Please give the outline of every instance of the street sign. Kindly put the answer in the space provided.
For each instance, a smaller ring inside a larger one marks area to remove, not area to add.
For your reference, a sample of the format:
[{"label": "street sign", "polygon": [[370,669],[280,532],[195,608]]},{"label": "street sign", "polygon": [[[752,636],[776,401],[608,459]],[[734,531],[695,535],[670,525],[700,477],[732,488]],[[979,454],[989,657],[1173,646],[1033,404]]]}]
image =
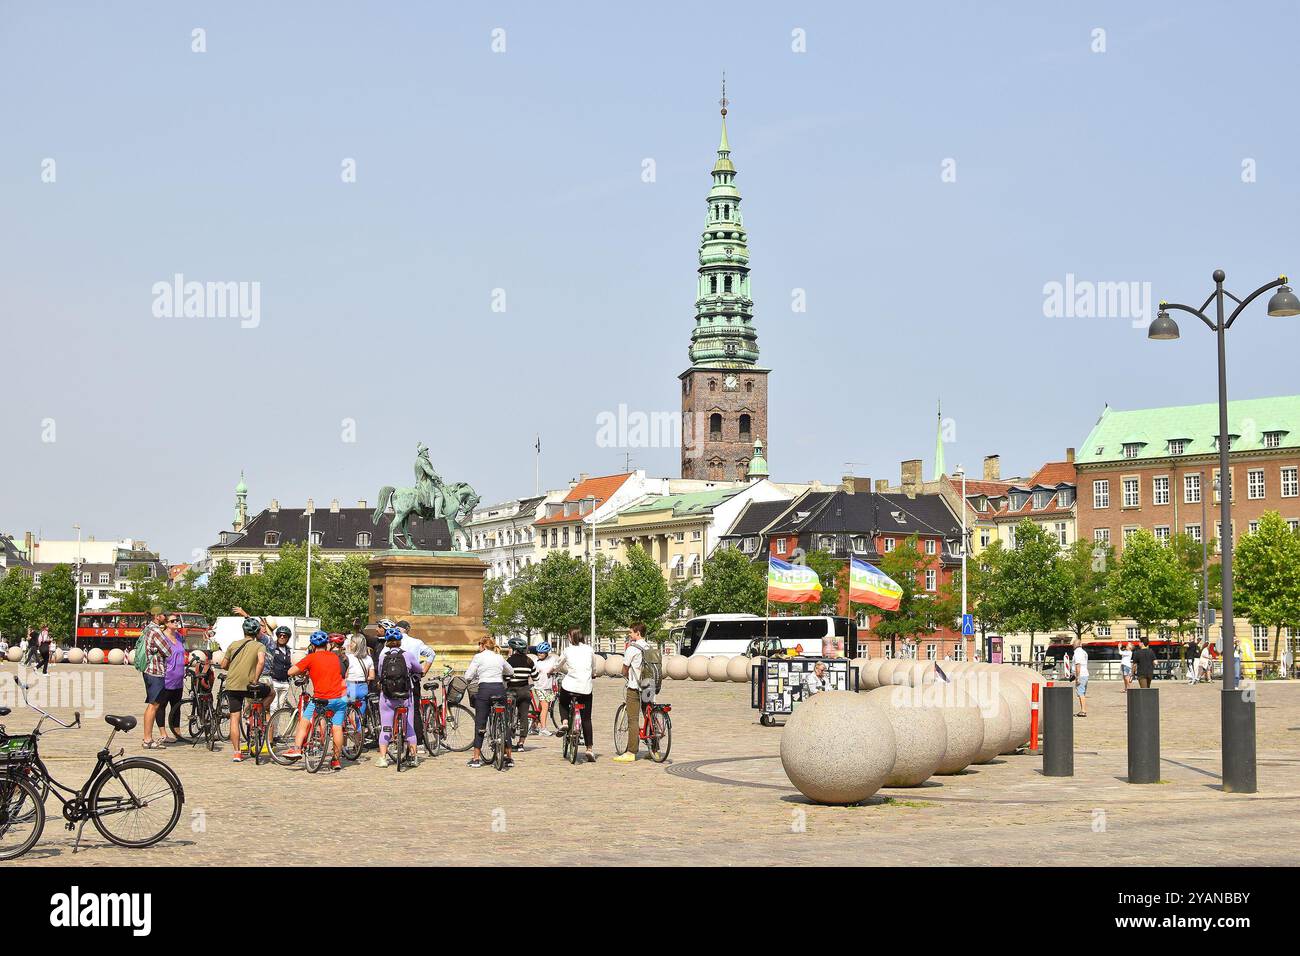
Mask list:
[{"label": "street sign", "polygon": [[962,616],[962,632],[963,636],[972,636],[975,632],[973,615],[968,613]]}]

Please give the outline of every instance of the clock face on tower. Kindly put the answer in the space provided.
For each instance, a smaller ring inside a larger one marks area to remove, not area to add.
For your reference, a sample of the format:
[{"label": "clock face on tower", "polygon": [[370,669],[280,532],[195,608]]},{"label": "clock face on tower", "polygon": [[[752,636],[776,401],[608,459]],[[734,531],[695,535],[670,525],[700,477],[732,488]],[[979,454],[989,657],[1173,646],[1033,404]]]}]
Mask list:
[{"label": "clock face on tower", "polygon": [[728,375],[724,378],[723,385],[724,389],[729,391],[737,389],[738,385],[737,378],[733,375]]}]

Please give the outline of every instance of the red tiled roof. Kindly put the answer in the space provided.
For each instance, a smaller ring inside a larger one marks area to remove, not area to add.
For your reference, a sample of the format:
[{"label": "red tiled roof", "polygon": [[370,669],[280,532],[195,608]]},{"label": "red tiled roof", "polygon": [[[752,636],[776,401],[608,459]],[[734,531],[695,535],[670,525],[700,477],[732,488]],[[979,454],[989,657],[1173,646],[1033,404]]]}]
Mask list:
[{"label": "red tiled roof", "polygon": [[[572,503],[595,497],[597,507],[618,490],[631,477],[633,473],[625,473],[615,475],[591,478],[577,484],[561,501]],[[535,521],[534,525],[569,522],[576,522],[580,520],[580,515],[576,513],[566,515],[559,513],[554,515],[544,516]]]},{"label": "red tiled roof", "polygon": [[1077,471],[1074,463],[1067,461],[1047,462],[1029,478],[1029,485],[1042,485],[1054,487],[1062,483],[1075,484],[1077,480]]}]

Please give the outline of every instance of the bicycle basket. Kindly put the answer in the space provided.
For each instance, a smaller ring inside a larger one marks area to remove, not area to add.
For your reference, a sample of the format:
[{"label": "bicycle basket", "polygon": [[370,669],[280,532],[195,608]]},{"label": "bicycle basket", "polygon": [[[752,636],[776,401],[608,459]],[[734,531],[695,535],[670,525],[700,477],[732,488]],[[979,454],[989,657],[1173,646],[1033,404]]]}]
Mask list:
[{"label": "bicycle basket", "polygon": [[455,675],[447,680],[444,684],[446,701],[450,706],[459,703],[465,696],[468,690],[468,684],[462,677]]},{"label": "bicycle basket", "polygon": [[0,742],[0,765],[24,763],[32,759],[36,754],[35,739],[30,735],[4,735]]}]

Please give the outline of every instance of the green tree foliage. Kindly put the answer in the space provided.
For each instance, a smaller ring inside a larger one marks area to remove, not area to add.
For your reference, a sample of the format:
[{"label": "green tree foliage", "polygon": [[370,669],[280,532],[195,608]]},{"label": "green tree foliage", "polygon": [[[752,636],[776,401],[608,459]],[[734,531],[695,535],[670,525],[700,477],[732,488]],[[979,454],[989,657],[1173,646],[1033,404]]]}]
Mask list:
[{"label": "green tree foliage", "polygon": [[925,571],[935,566],[935,557],[921,553],[917,536],[913,535],[898,545],[894,550],[883,555],[880,562],[880,570],[897,583],[903,591],[898,609],[894,611],[873,609],[866,605],[853,604],[854,608],[867,609],[879,614],[879,619],[872,631],[880,638],[889,640],[894,648],[900,640],[913,645],[923,636],[934,633],[942,627],[951,624],[958,612],[958,599],[953,596],[950,589],[932,593],[925,590],[919,582],[923,579]]},{"label": "green tree foliage", "polygon": [[1278,512],[1270,511],[1261,516],[1257,530],[1244,535],[1234,551],[1234,582],[1233,594],[1236,610],[1256,625],[1272,628],[1276,637],[1271,643],[1271,658],[1276,661],[1281,647],[1281,628],[1300,626],[1300,533],[1293,532]]},{"label": "green tree foliage", "polygon": [[126,577],[128,591],[116,600],[117,609],[126,612],[149,612],[154,606],[160,606],[166,611],[177,610],[167,594],[168,589],[166,581],[150,575],[144,566],[137,565],[130,568]]},{"label": "green tree foliage", "polygon": [[312,612],[320,617],[323,629],[332,632],[348,633],[352,630],[354,621],[362,625],[368,620],[370,579],[367,560],[364,556],[354,554],[336,562],[321,562],[319,568],[314,561],[312,588],[313,595]]},{"label": "green tree foliage", "polygon": [[598,586],[598,603],[603,609],[602,616],[618,627],[625,628],[635,623],[644,624],[648,635],[658,634],[669,608],[669,590],[660,567],[642,547],[635,545],[627,551],[627,561],[616,564],[611,571],[601,600],[601,590]]},{"label": "green tree foliage", "polygon": [[1096,626],[1107,623],[1112,616],[1109,604],[1108,583],[1113,565],[1113,553],[1109,545],[1080,539],[1075,541],[1060,557],[1067,587],[1065,609],[1062,623],[1072,631],[1076,638],[1082,639],[1084,633],[1093,633]]},{"label": "green tree foliage", "polygon": [[766,607],[766,578],[764,566],[753,562],[739,550],[718,548],[703,564],[700,582],[685,588],[684,599],[692,615],[727,613],[746,613],[764,615]]},{"label": "green tree foliage", "polygon": [[12,643],[25,636],[27,627],[33,626],[32,613],[33,586],[30,577],[19,568],[10,568],[0,581],[0,633]]},{"label": "green tree foliage", "polygon": [[516,580],[511,593],[518,592],[523,622],[530,633],[535,632],[555,638],[562,636],[571,628],[588,629],[590,590],[590,568],[585,562],[562,551],[553,551],[540,562],[531,566],[531,572]]},{"label": "green tree foliage", "polygon": [[244,584],[249,578],[238,576],[232,564],[226,560],[220,560],[209,574],[206,585],[195,589],[194,610],[204,615],[210,623],[215,621],[218,617],[231,615],[235,606],[245,606],[250,603],[248,590]]},{"label": "green tree foliage", "polygon": [[60,564],[42,573],[40,584],[35,587],[31,598],[30,611],[33,626],[47,625],[52,638],[61,642],[69,641],[73,634],[73,622],[76,606],[76,590],[71,570],[67,565]]},{"label": "green tree foliage", "polygon": [[[1001,571],[1006,552],[1000,540],[994,542],[979,554],[967,559],[967,605],[980,634],[981,641],[990,633],[998,633],[1004,629],[1009,616]],[[955,592],[960,595],[961,571],[955,575]]]},{"label": "green tree foliage", "polygon": [[1128,538],[1108,584],[1109,601],[1117,615],[1133,619],[1145,633],[1166,626],[1175,627],[1178,619],[1193,616],[1198,592],[1195,574],[1180,559],[1175,549],[1158,542],[1148,529],[1139,529]]},{"label": "green tree foliage", "polygon": [[1024,519],[1015,527],[1015,547],[1006,552],[999,571],[1004,605],[1007,612],[1007,626],[1016,631],[1029,633],[1030,661],[1034,654],[1035,635],[1063,625],[1068,611],[1070,583],[1057,540],[1042,527],[1029,519]]}]

